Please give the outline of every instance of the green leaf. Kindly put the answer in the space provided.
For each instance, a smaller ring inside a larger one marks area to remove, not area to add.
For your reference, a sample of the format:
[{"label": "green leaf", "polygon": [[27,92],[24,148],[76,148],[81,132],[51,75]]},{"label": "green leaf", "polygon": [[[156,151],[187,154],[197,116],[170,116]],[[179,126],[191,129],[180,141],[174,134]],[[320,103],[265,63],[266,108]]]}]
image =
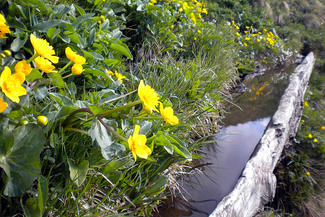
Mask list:
[{"label": "green leaf", "polygon": [[32,82],[38,79],[39,79],[43,78],[39,70],[35,68],[34,68],[30,74],[26,77],[26,79],[28,82]]},{"label": "green leaf", "polygon": [[126,46],[120,45],[122,44],[112,43],[110,46],[110,48],[119,53],[127,57],[127,58],[132,60],[133,58],[131,53],[128,47]]},{"label": "green leaf", "polygon": [[166,185],[168,180],[168,176],[162,176],[160,177],[153,183],[147,187],[147,191],[146,189],[143,194],[148,195],[146,196],[150,195],[153,195],[162,191],[165,189],[165,185]]},{"label": "green leaf", "polygon": [[12,120],[14,120],[22,117],[24,114],[21,110],[15,110],[11,111],[8,115],[8,117]]},{"label": "green leaf", "polygon": [[40,176],[38,180],[38,207],[41,213],[43,214],[46,204],[48,197],[48,180],[42,176]]},{"label": "green leaf", "polygon": [[45,32],[50,28],[52,28],[61,24],[65,23],[64,21],[60,20],[56,19],[58,20],[50,20],[39,23],[38,24],[33,26],[33,29],[36,30],[40,31],[41,32]]},{"label": "green leaf", "polygon": [[120,62],[122,61],[115,59],[106,59],[103,61],[108,67],[111,66],[116,66],[122,63]]},{"label": "green leaf", "polygon": [[[46,140],[43,132],[41,128],[34,124],[29,124],[16,128],[13,132],[14,142],[12,146],[9,146],[12,142],[9,137],[5,132],[6,137],[4,138],[9,138],[8,142],[5,146],[5,148],[0,149],[0,165],[4,170],[7,176],[7,181],[4,193],[7,196],[14,197],[20,195],[30,188],[35,178],[39,175],[40,171],[39,158],[40,153]],[[7,143],[7,140],[2,142]]]},{"label": "green leaf", "polygon": [[102,108],[94,105],[88,105],[89,108],[94,115],[98,115],[97,114],[105,112],[105,111],[107,111]]},{"label": "green leaf", "polygon": [[85,14],[80,16],[73,22],[72,26],[76,27],[80,24],[85,22],[86,21],[91,19],[95,14],[93,13],[87,13],[89,14]]},{"label": "green leaf", "polygon": [[144,134],[145,135],[149,133],[151,129],[152,125],[152,122],[148,121],[143,121],[140,125],[140,134]]},{"label": "green leaf", "polygon": [[101,54],[94,52],[90,52],[88,53],[92,55],[91,56],[97,60],[100,60],[101,61],[105,59]]},{"label": "green leaf", "polygon": [[91,128],[88,132],[94,142],[95,140],[99,146],[100,146],[103,157],[107,160],[111,158],[111,157],[124,151],[125,151],[125,147],[119,143],[115,143],[113,142],[111,137],[107,132],[106,128],[95,118],[94,118],[92,122]]},{"label": "green leaf", "polygon": [[106,166],[104,167],[102,171],[103,171],[103,174],[107,176],[110,173],[118,170],[131,162],[133,162],[132,158],[129,158],[128,156],[120,159],[117,159],[112,161]]},{"label": "green leaf", "polygon": [[28,38],[27,34],[26,33],[24,39],[20,39],[19,37],[14,39],[10,46],[10,50],[12,50],[14,52],[18,52],[25,44]]},{"label": "green leaf", "polygon": [[51,84],[60,88],[64,88],[65,87],[65,83],[63,79],[62,78],[61,74],[57,73],[50,73],[49,72],[48,77],[51,78]]},{"label": "green leaf", "polygon": [[25,201],[27,202],[23,205],[22,206],[24,213],[25,216],[28,217],[42,217],[42,214],[40,210],[39,209],[38,205],[38,201],[33,198],[29,198]]},{"label": "green leaf", "polygon": [[83,9],[77,5],[75,4],[72,5],[76,8],[76,9],[80,15],[83,15],[87,12],[83,11],[85,10]]},{"label": "green leaf", "polygon": [[86,178],[87,173],[89,168],[89,163],[87,160],[83,160],[80,164],[77,165],[72,162],[72,161],[68,159],[68,162],[70,174],[70,178],[77,186],[81,186],[84,181]]}]

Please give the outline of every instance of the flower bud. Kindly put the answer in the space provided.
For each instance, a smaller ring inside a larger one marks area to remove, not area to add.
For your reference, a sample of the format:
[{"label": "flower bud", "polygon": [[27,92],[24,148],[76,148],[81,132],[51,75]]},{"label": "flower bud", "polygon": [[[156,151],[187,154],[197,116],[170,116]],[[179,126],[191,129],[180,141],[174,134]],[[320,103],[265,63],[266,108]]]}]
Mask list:
[{"label": "flower bud", "polygon": [[0,53],[0,57],[3,58],[7,57],[6,56],[4,53]]},{"label": "flower bud", "polygon": [[46,126],[48,122],[48,118],[45,116],[38,116],[37,118],[37,122],[39,125]]},{"label": "flower bud", "polygon": [[7,56],[11,56],[11,51],[9,50],[4,50],[3,53]]},{"label": "flower bud", "polygon": [[23,125],[27,125],[29,122],[26,120],[22,120],[21,123]]},{"label": "flower bud", "polygon": [[75,75],[79,75],[83,72],[83,68],[81,64],[74,64],[72,67],[72,74]]}]

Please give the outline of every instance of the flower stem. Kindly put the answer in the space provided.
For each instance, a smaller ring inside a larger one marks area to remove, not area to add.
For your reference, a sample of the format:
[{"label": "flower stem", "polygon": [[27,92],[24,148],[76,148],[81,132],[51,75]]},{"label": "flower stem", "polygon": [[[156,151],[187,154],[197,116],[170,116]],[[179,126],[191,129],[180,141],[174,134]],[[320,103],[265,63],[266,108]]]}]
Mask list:
[{"label": "flower stem", "polygon": [[69,61],[64,67],[60,69],[58,73],[62,73],[67,67],[71,65],[72,61]]},{"label": "flower stem", "polygon": [[39,55],[35,52],[31,58],[26,61],[27,65],[28,64],[35,59],[35,58]]},{"label": "flower stem", "polygon": [[114,130],[110,127],[99,117],[98,118],[98,119],[103,126],[116,137],[122,140],[127,142],[128,140],[124,137],[120,135]]},{"label": "flower stem", "polygon": [[120,111],[127,108],[132,107],[141,103],[141,100],[136,100],[138,101],[132,102],[127,104],[113,109],[103,113],[98,114],[97,117],[103,117],[118,111]]},{"label": "flower stem", "polygon": [[71,74],[67,75],[61,78],[64,79],[65,79],[72,76],[74,74]]}]

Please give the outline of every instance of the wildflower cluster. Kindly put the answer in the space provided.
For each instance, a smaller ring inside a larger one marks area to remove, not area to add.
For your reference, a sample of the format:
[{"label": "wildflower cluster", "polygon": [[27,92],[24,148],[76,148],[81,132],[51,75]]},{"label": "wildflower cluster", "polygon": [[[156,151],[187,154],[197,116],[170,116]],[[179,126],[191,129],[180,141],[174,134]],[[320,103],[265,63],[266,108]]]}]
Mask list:
[{"label": "wildflower cluster", "polygon": [[[56,73],[54,64],[59,63],[59,57],[55,56],[55,52],[52,46],[44,39],[37,38],[34,34],[30,34],[30,41],[35,52],[33,56],[28,60],[22,60],[15,63],[14,69],[15,73],[12,74],[11,67],[5,66],[1,74],[0,79],[0,87],[5,96],[10,100],[15,103],[20,103],[20,97],[26,95],[27,93],[25,86],[33,87],[33,84],[24,84],[27,78],[33,70],[40,70],[46,73]],[[86,64],[86,59],[72,51],[71,48],[67,47],[66,52],[67,58],[76,64],[72,68],[72,75],[78,75],[82,73],[82,64]],[[0,97],[0,113],[2,113],[9,105]],[[33,60],[37,68],[33,69],[30,64]],[[69,62],[63,69],[71,63]],[[5,52],[9,54],[11,53]]]},{"label": "wildflower cluster", "polygon": [[278,35],[275,34],[271,31],[266,30],[268,29],[263,29],[263,31],[258,31],[252,26],[245,26],[242,30],[233,20],[230,26],[231,31],[237,36],[238,41],[242,46],[246,47],[250,46],[254,48],[257,47],[263,47],[265,46],[269,48],[273,48],[276,44],[278,39],[279,39]]},{"label": "wildflower cluster", "polygon": [[116,71],[114,72],[110,71],[112,70],[107,70],[107,68],[105,71],[108,75],[112,77],[115,76],[119,82],[120,81],[122,84],[123,82],[123,80],[127,77],[122,74]]},{"label": "wildflower cluster", "polygon": [[[178,118],[174,115],[173,108],[169,107],[164,108],[163,104],[159,101],[159,97],[157,93],[153,88],[148,85],[143,84],[145,83],[141,79],[138,89],[138,95],[143,105],[144,110],[149,114],[152,114],[154,111],[161,114],[162,118],[168,123],[172,125],[177,125],[179,122]],[[133,135],[130,136],[128,140],[129,148],[132,152],[132,155],[136,161],[137,157],[148,159],[147,158],[151,153],[151,149],[145,145],[147,140],[146,136],[139,134],[140,126],[136,124]],[[158,103],[160,106],[160,111],[157,110]]]},{"label": "wildflower cluster", "polygon": [[[175,10],[176,11],[180,13],[184,13],[188,19],[190,19],[193,24],[196,25],[202,18],[202,14],[207,14],[206,3],[200,2],[196,0],[167,0],[167,2],[163,1],[164,3],[172,6]],[[149,6],[153,6],[158,3],[159,0],[150,0],[150,2],[148,4]]]}]

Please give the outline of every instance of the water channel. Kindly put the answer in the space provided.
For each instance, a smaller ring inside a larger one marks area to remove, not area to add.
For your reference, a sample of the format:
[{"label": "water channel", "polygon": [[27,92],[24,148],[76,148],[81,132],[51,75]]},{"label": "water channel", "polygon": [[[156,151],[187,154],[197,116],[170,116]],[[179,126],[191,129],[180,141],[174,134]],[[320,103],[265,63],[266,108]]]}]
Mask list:
[{"label": "water channel", "polygon": [[247,88],[244,92],[235,96],[234,101],[237,106],[229,106],[229,112],[224,120],[224,127],[213,137],[214,142],[202,147],[202,158],[198,164],[202,165],[206,165],[193,175],[184,177],[180,182],[183,197],[172,198],[171,200],[166,202],[165,206],[160,210],[158,216],[165,217],[183,217],[187,216],[194,217],[206,217],[212,212],[223,197],[230,193],[236,184],[239,177],[262,135],[270,120],[271,116],[275,113],[280,99],[288,83],[288,78],[290,74],[294,69],[296,65],[291,63],[287,63],[267,71],[262,76],[257,76],[251,79],[247,79],[243,82]]}]

